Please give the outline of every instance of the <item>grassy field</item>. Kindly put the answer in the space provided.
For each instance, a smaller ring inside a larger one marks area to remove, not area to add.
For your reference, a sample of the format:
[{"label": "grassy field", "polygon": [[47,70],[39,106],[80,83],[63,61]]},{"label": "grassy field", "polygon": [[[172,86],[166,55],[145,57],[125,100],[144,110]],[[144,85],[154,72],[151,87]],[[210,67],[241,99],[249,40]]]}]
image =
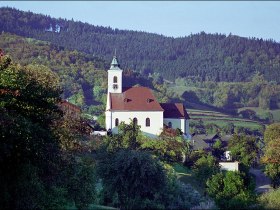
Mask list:
[{"label": "grassy field", "polygon": [[222,113],[215,111],[203,110],[193,109],[189,109],[187,110],[190,116],[191,120],[192,121],[196,121],[201,120],[206,124],[214,123],[220,127],[226,126],[228,122],[232,123],[236,126],[244,127],[252,129],[258,129],[262,127],[262,125],[260,122],[252,120],[235,117]]},{"label": "grassy field", "polygon": [[189,184],[202,195],[204,194],[204,190],[199,184],[196,180],[193,173],[190,169],[186,167],[181,164],[176,163],[172,165],[177,175],[177,178],[181,181],[186,184]]},{"label": "grassy field", "polygon": [[[106,206],[91,204],[87,207],[87,210],[117,210],[117,208]],[[66,209],[71,210],[78,210],[78,208],[74,205],[70,205],[72,206],[67,206]]]},{"label": "grassy field", "polygon": [[273,115],[273,120],[276,122],[280,122],[280,109],[270,110],[266,110],[256,107],[244,107],[239,109],[238,108],[238,112],[243,111],[241,110],[245,110],[247,109],[255,111],[258,117],[259,116],[261,118],[265,118],[266,113],[270,113],[269,112]]}]

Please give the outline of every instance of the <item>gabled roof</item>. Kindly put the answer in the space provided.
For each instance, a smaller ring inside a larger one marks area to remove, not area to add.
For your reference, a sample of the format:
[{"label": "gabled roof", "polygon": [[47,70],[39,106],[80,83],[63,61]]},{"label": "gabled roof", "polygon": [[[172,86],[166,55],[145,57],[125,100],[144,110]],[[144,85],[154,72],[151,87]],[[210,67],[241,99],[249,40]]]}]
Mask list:
[{"label": "gabled roof", "polygon": [[209,144],[202,139],[195,139],[197,140],[192,139],[191,144],[193,148],[193,150],[209,150],[210,148]]},{"label": "gabled roof", "polygon": [[211,135],[207,134],[209,135],[205,134],[196,134],[191,138],[195,140],[200,140],[211,141],[216,139],[220,139],[219,135],[217,134],[209,134]]},{"label": "gabled roof", "polygon": [[173,118],[190,119],[190,118],[183,104],[181,103],[162,103],[160,104],[164,111],[164,118]]},{"label": "gabled roof", "polygon": [[160,105],[157,101],[149,88],[143,87],[131,87],[127,88],[124,88],[122,93],[110,93],[110,101],[111,103],[110,110],[129,111],[163,111],[162,107]]}]

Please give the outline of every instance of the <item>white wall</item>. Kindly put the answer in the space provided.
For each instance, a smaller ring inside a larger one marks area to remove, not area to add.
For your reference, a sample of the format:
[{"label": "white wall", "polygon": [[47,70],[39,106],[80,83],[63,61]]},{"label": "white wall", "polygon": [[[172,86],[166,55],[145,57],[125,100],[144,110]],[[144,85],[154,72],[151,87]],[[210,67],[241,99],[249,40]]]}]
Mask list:
[{"label": "white wall", "polygon": [[239,162],[235,161],[236,162],[219,162],[219,164],[221,168],[220,168],[221,170],[232,171],[238,171],[239,169]]},{"label": "white wall", "polygon": [[185,120],[185,132],[186,134],[190,134],[189,124],[189,120]]},{"label": "white wall", "polygon": [[230,151],[226,151],[225,150],[224,155],[227,161],[231,161],[232,159],[230,152],[231,153]]},{"label": "white wall", "polygon": [[[108,130],[111,124],[112,133],[117,133],[118,129],[115,125],[115,119],[117,118],[119,119],[119,123],[124,122],[128,125],[134,117],[136,117],[138,121],[138,125],[142,126],[141,127],[141,131],[146,135],[154,137],[155,135],[159,135],[162,132],[163,128],[163,111],[112,111],[111,116],[110,115],[110,111],[106,111],[105,116],[106,114],[106,129]],[[146,118],[150,118],[150,127],[146,127]],[[110,118],[112,119],[110,122]]]},{"label": "white wall", "polygon": [[[108,70],[108,92],[111,93],[121,93],[122,91],[122,70],[120,69],[118,70]],[[116,84],[118,85],[118,89],[113,89],[113,77],[116,76],[117,76],[117,82]]]},{"label": "white wall", "polygon": [[168,127],[168,123],[171,122],[172,124],[172,128],[174,129],[178,128],[182,130],[181,131],[185,134],[188,134],[189,132],[189,120],[181,119],[168,118],[164,118],[163,120],[165,125],[166,124]]},{"label": "white wall", "polygon": [[112,128],[112,116],[111,111],[106,111],[105,114],[105,126],[107,131]]}]

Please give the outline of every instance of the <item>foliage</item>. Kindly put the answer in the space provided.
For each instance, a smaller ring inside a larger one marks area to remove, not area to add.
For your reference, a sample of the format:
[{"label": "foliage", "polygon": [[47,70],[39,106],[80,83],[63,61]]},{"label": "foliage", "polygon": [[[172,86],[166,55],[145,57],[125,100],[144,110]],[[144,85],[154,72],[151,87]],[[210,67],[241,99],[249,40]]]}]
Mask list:
[{"label": "foliage", "polygon": [[[252,75],[251,80],[242,80],[239,82],[224,82],[202,81],[200,79],[190,78],[178,78],[186,82],[182,86],[178,86],[175,82],[175,85],[169,85],[172,91],[176,93],[181,96],[182,100],[192,103],[202,105],[206,105],[210,108],[217,107],[228,113],[235,114],[231,109],[237,109],[243,107],[259,107],[264,110],[273,109],[277,109],[280,97],[279,93],[280,89],[279,85],[271,83],[264,79],[262,74],[256,73]],[[244,108],[239,114],[242,117],[253,119],[258,119],[256,115],[253,110]]]},{"label": "foliage", "polygon": [[[58,107],[60,91],[59,81],[57,75],[44,66],[38,65],[29,65],[24,67],[17,64],[13,63],[9,57],[4,56],[0,58],[0,138],[1,142],[0,147],[0,188],[2,195],[0,199],[0,204],[3,209],[60,209],[65,208],[66,204],[73,201],[69,196],[71,192],[68,187],[67,180],[75,177],[75,171],[79,168],[79,163],[73,170],[70,174],[65,168],[74,163],[74,160],[68,161],[68,154],[62,151],[60,139],[56,130],[60,129],[56,123],[62,118],[62,113]],[[90,194],[86,188],[79,188],[79,192],[80,196],[83,200],[83,206],[87,206],[91,200],[85,198]],[[77,176],[74,178],[81,183],[83,176]],[[88,184],[87,179],[83,179],[83,186]],[[94,185],[91,179],[91,185]]]},{"label": "foliage", "polygon": [[221,140],[218,139],[213,145],[212,152],[213,156],[219,160],[223,154],[224,154],[225,150],[223,147]]},{"label": "foliage", "polygon": [[199,122],[191,121],[190,125],[191,129],[191,133],[200,134],[205,134],[206,132],[204,122],[201,120],[197,121]]},{"label": "foliage", "polygon": [[184,163],[185,166],[189,167],[193,167],[194,165],[197,161],[199,159],[206,155],[206,152],[203,150],[193,151],[193,150],[191,151],[187,153],[186,152],[186,157]]},{"label": "foliage", "polygon": [[267,143],[271,141],[274,141],[275,139],[280,137],[280,123],[275,123],[270,125],[266,128],[266,129],[264,133],[264,141]]},{"label": "foliage", "polygon": [[254,195],[251,189],[247,187],[244,180],[245,174],[238,172],[228,171],[224,173],[218,173],[207,180],[207,191],[210,197],[214,198],[218,206],[223,209],[231,209],[236,208],[241,209],[245,209],[252,205],[255,199]]},{"label": "foliage", "polygon": [[263,163],[265,163],[266,164],[265,169],[266,174],[271,178],[272,184],[274,188],[279,187],[280,185],[280,157],[279,153],[280,145],[280,137],[277,138],[272,140],[268,142],[265,146],[264,155],[262,158]]},{"label": "foliage", "polygon": [[235,160],[236,160],[248,167],[249,167],[253,164],[256,159],[259,152],[258,144],[257,142],[257,138],[252,136],[247,136],[243,134],[240,135],[234,134],[232,138],[229,140],[229,144],[228,147],[231,153],[232,159]]},{"label": "foliage", "polygon": [[170,162],[178,161],[182,161],[184,154],[189,153],[189,146],[187,142],[181,139],[175,138],[169,138],[162,136],[161,139],[154,139],[147,137],[142,134],[140,130],[140,126],[136,125],[132,122],[132,120],[130,124],[126,124],[122,121],[118,127],[119,133],[113,135],[106,138],[106,147],[108,151],[116,151],[120,149],[127,149],[149,151],[156,155],[159,159]]},{"label": "foliage", "polygon": [[256,112],[252,110],[248,109],[246,109],[239,112],[239,114],[241,114],[243,118],[245,118],[254,119],[256,115]]},{"label": "foliage", "polygon": [[118,134],[114,134],[113,136],[109,136],[106,140],[107,148],[109,151],[116,151],[116,150],[125,148],[126,149],[138,149],[140,145],[140,140],[142,137],[140,130],[140,126],[135,124],[132,120],[131,120],[130,124],[126,124],[123,122],[120,123],[118,127]]},{"label": "foliage", "polygon": [[189,153],[189,144],[185,141],[179,141],[175,139],[155,139],[143,138],[141,141],[140,149],[145,151],[149,151],[156,155],[159,159],[170,162],[178,162],[183,160],[184,155]]},{"label": "foliage", "polygon": [[258,200],[261,206],[265,209],[278,209],[280,205],[280,188],[273,190],[263,194],[258,198]]},{"label": "foliage", "polygon": [[188,208],[192,205],[196,204],[199,200],[199,196],[193,196],[192,190],[177,183],[174,173],[167,168],[165,169],[163,165],[149,154],[145,152],[130,150],[120,150],[117,152],[112,154],[108,154],[100,160],[98,169],[99,175],[102,179],[103,187],[103,200],[104,204],[126,209],[136,209],[151,208],[155,209],[162,208]]},{"label": "foliage", "polygon": [[[1,14],[0,30],[3,31],[50,42],[59,46],[88,53],[97,55],[103,57],[107,60],[111,59],[114,48],[117,47],[120,57],[123,58],[122,62],[126,68],[133,69],[146,74],[160,73],[164,78],[174,80],[180,76],[193,78],[197,77],[205,81],[244,81],[250,79],[254,73],[258,71],[263,74],[268,81],[272,81],[279,82],[279,59],[280,45],[274,41],[252,38],[244,38],[230,34],[227,36],[223,34],[207,34],[203,32],[184,37],[175,38],[149,33],[115,29],[108,27],[96,26],[85,23],[62,19],[57,19],[44,15],[36,14],[29,12],[25,12],[9,8],[1,8]],[[256,82],[261,82],[261,80],[256,80]],[[156,79],[160,81],[160,77]],[[75,59],[70,58],[70,61]]]},{"label": "foliage", "polygon": [[274,188],[280,186],[280,168],[279,155],[280,129],[280,125],[279,123],[276,123],[269,125],[266,129],[264,133],[265,148],[264,149],[264,155],[262,158],[262,162],[265,163],[265,173],[271,178],[272,184]]},{"label": "foliage", "polygon": [[[105,109],[107,81],[104,69],[108,68],[109,60],[105,61],[89,54],[82,53],[75,50],[71,51],[61,47],[57,47],[49,43],[33,39],[25,38],[5,33],[2,33],[0,37],[0,44],[6,53],[13,55],[14,59],[22,64],[27,64],[31,63],[42,64],[48,67],[59,75],[61,85],[63,90],[62,97],[67,98],[73,103],[78,104],[85,111],[89,114],[100,115]],[[162,83],[156,80],[158,73],[151,74],[149,78],[124,66],[123,79],[123,83],[126,86],[140,85],[148,87],[154,90],[154,93],[159,102],[183,102],[190,103],[203,104],[210,108],[214,106],[219,108],[226,112],[233,112],[233,108],[239,108],[245,106],[264,106],[260,104],[266,104],[265,109],[272,108],[278,108],[279,97],[279,85],[267,82],[260,73],[253,74],[251,79],[246,82],[224,82],[202,81],[196,78],[181,77],[177,78],[176,83],[172,84],[166,80]],[[269,114],[264,118],[267,120],[273,120]],[[177,88],[184,90],[183,92],[177,91]],[[205,129],[197,131],[204,133]]]},{"label": "foliage", "polygon": [[88,207],[88,204],[94,203],[95,201],[95,186],[96,182],[95,167],[95,163],[89,158],[82,157],[77,161],[72,160],[66,169],[65,168],[66,172],[65,176],[69,175],[68,176],[67,181],[67,189],[68,193],[67,195],[69,199],[69,200],[74,201],[75,205],[78,209],[83,209]]},{"label": "foliage", "polygon": [[231,122],[229,123],[227,123],[226,126],[222,127],[224,128],[222,129],[225,134],[233,134],[234,133],[234,129],[235,127],[233,123]]},{"label": "foliage", "polygon": [[213,175],[219,172],[219,168],[218,164],[216,160],[213,156],[209,155],[202,157],[196,161],[193,167],[194,173],[197,180],[200,184],[200,185],[204,187],[208,178],[209,178]]}]

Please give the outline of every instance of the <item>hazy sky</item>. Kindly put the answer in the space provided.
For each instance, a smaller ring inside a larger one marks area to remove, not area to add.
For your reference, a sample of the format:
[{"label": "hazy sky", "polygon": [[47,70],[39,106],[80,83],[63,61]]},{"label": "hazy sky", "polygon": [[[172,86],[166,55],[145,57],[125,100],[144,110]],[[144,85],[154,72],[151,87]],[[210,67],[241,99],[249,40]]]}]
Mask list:
[{"label": "hazy sky", "polygon": [[45,14],[55,17],[59,17],[87,22],[94,25],[109,26],[115,28],[151,32],[175,37],[186,36],[192,33],[197,33],[203,31],[207,33],[217,33],[227,34],[231,33],[236,35],[248,37],[254,37],[268,39],[273,39],[280,43],[280,2],[276,1],[174,1],[92,1],[15,1],[11,2],[5,1],[1,1],[0,6],[7,6],[14,7],[21,10]]}]

